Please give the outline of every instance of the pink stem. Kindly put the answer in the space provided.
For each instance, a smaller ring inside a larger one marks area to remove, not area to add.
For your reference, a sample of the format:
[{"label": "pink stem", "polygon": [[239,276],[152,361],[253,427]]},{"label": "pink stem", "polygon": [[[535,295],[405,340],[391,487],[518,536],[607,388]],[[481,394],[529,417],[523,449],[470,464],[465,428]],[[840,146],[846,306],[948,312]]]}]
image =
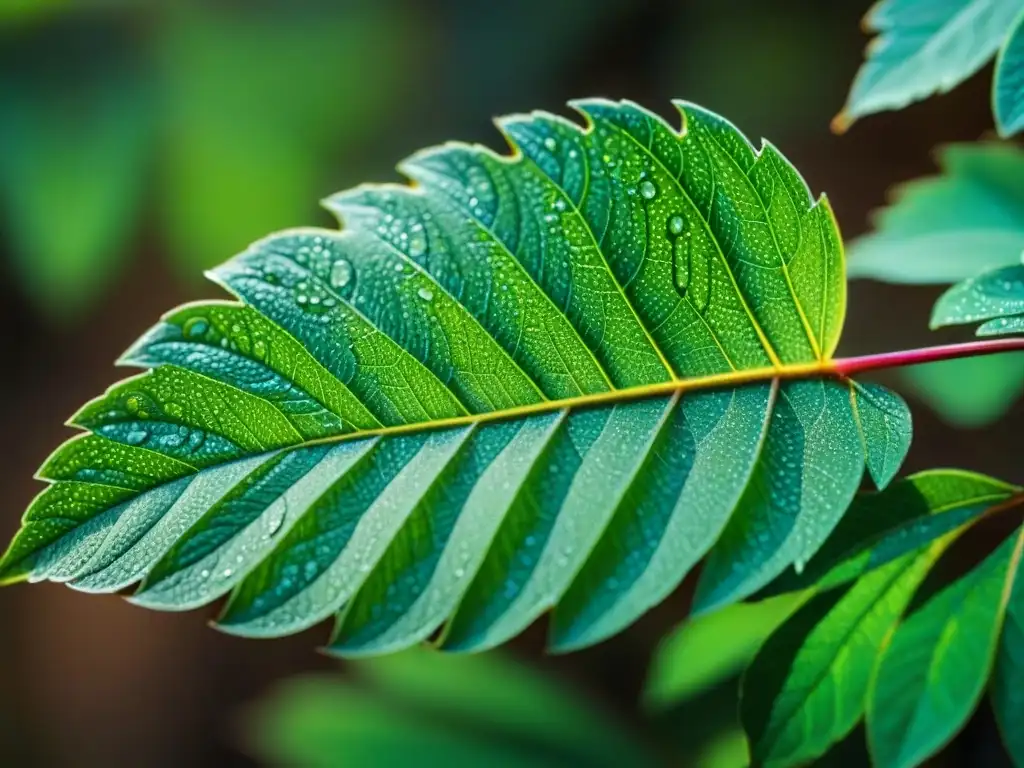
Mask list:
[{"label": "pink stem", "polygon": [[992,339],[923,348],[848,358],[836,359],[833,364],[835,371],[841,375],[851,376],[861,372],[879,369],[907,366],[952,359],[992,354],[1011,351],[1024,351],[1024,336],[1002,339]]}]

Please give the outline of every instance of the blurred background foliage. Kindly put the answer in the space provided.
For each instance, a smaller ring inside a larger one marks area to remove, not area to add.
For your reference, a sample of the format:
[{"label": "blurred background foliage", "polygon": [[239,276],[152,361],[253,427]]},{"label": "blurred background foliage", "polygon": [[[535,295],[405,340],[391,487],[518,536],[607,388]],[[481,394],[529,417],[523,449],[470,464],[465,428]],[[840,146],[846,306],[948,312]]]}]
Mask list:
[{"label": "blurred background foliage", "polygon": [[[0,0],[0,360],[0,426],[21,439],[2,443],[5,499],[1,520],[9,537],[38,487],[31,473],[66,434],[60,419],[119,377],[109,363],[161,313],[180,301],[220,295],[200,274],[275,228],[332,223],[316,202],[334,191],[365,181],[395,181],[394,163],[419,148],[454,138],[503,147],[490,117],[539,107],[566,115],[566,99],[594,95],[633,99],[679,123],[669,98],[688,98],[730,117],[752,137],[768,136],[799,168],[816,194],[827,189],[847,240],[879,230],[851,248],[851,269],[861,278],[852,283],[843,355],[970,339],[971,329],[927,330],[930,309],[944,285],[1024,248],[1024,164],[1012,142],[933,155],[936,147],[991,137],[988,69],[955,91],[901,111],[866,118],[840,139],[827,130],[862,59],[864,0],[808,4],[802,0],[514,0]],[[739,673],[759,640],[790,608],[782,603],[744,607],[681,626],[691,585],[684,588],[622,636],[578,654],[543,659],[541,626],[514,643],[515,662],[498,655],[464,659],[422,653],[341,667],[309,651],[310,636],[254,644],[216,634],[192,616],[154,614],[113,599],[87,599],[55,586],[0,591],[0,680],[0,766],[366,765],[368,754],[400,764],[450,756],[444,763],[605,765],[628,749],[640,763],[730,768],[746,764],[746,748],[735,719]],[[882,378],[913,400],[917,438],[906,470],[959,465],[1024,483],[1018,455],[1023,419],[1024,355],[932,366]],[[937,761],[938,765],[1003,765],[991,718],[985,714]],[[863,765],[863,734],[855,734],[824,761]],[[951,265],[943,280],[913,278],[917,258]],[[921,243],[914,235],[938,230],[949,238]],[[903,193],[889,197],[890,186],[920,178]]]}]

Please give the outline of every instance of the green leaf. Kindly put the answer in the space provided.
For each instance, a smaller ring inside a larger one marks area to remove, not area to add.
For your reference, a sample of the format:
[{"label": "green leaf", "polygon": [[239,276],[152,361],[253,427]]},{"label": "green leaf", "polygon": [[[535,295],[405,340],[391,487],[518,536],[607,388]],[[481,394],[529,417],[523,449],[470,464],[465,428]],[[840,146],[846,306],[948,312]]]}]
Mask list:
[{"label": "green leaf", "polygon": [[1018,566],[1012,592],[1007,607],[1004,626],[991,691],[993,707],[1004,743],[1016,766],[1024,765],[1024,733],[1020,726],[1024,719],[1024,579]]},{"label": "green leaf", "polygon": [[654,765],[646,749],[611,719],[594,710],[585,700],[527,667],[493,654],[463,657],[423,652],[407,652],[354,665],[361,682],[323,675],[287,681],[257,706],[247,719],[248,738],[258,755],[274,764],[293,766],[336,766],[343,754],[345,764],[399,765],[403,764],[452,765],[579,765],[583,766]]},{"label": "green leaf", "polygon": [[1019,132],[1024,126],[1024,12],[1018,16],[997,57],[993,87],[993,110],[1000,135],[1007,137]]},{"label": "green leaf", "polygon": [[978,331],[979,336],[1013,332],[1017,322],[1024,313],[1024,263],[987,272],[977,277],[970,278],[952,287],[939,299],[934,308],[931,322],[932,328],[988,321]]},{"label": "green leaf", "polygon": [[[909,394],[914,394],[935,411],[945,422],[960,428],[980,428],[998,421],[1024,394],[1024,354],[1017,352],[943,361],[909,367],[900,371],[900,379],[905,383]],[[965,397],[965,392],[970,392],[970,397]]]},{"label": "green leaf", "polygon": [[936,93],[947,92],[982,67],[996,52],[1021,8],[1018,0],[933,0],[926,4],[911,0],[882,0],[869,11],[864,20],[865,29],[879,34],[867,48],[866,60],[855,78],[844,110],[836,119],[837,128],[842,129],[861,116],[889,109],[898,109]]},{"label": "green leaf", "polygon": [[[415,14],[395,13],[384,8],[311,8],[286,14],[246,13],[200,5],[169,4],[154,48],[161,67],[159,83],[167,115],[165,138],[164,228],[177,268],[190,279],[271,229],[312,221],[317,212],[314,201],[322,195],[330,178],[324,171],[324,159],[336,160],[339,149],[348,152],[373,133],[377,125],[395,116],[403,84],[399,76],[411,56],[406,29],[415,24]],[[356,71],[372,60],[374,77],[338,77],[338,73]]]},{"label": "green leaf", "polygon": [[924,552],[907,554],[863,577],[846,591],[836,590],[816,595],[768,639],[744,676],[741,713],[756,765],[785,766],[808,764],[851,731],[864,713],[866,695],[878,654],[923,579],[955,534],[936,540]]},{"label": "green leaf", "polygon": [[586,127],[541,112],[499,122],[517,152],[509,157],[455,142],[419,153],[400,166],[417,185],[368,185],[336,195],[326,205],[344,221],[344,230],[294,229],[265,238],[209,274],[240,301],[188,305],[167,315],[121,361],[150,371],[119,383],[80,410],[70,423],[88,432],[60,448],[39,473],[52,484],[34,501],[0,567],[3,579],[52,579],[85,590],[110,593],[140,582],[133,603],[179,611],[229,597],[217,626],[240,635],[277,637],[338,617],[330,650],[345,655],[376,654],[412,646],[438,633],[445,648],[477,651],[506,641],[551,608],[554,648],[584,647],[620,630],[669,594],[708,552],[696,603],[701,611],[744,599],[790,566],[808,561],[844,514],[868,466],[881,486],[896,472],[910,439],[904,405],[883,390],[856,390],[832,366],[846,304],[842,248],[827,201],[813,201],[802,179],[769,143],[758,151],[725,119],[681,101],[682,133],[632,102],[576,101]]},{"label": "green leaf", "polygon": [[1009,539],[974,570],[933,597],[897,629],[878,667],[867,710],[868,738],[874,761],[881,768],[900,768],[918,765],[949,741],[969,718],[985,687],[995,657],[1003,616],[1024,543],[1024,528]]},{"label": "green leaf", "polygon": [[871,278],[890,282],[938,284],[955,282],[975,276],[984,270],[1018,264],[1024,247],[1024,153],[1012,145],[982,143],[948,145],[938,152],[941,175],[916,180],[898,188],[894,203],[877,213],[874,232],[856,240],[850,245],[849,274],[851,278]]},{"label": "green leaf", "polygon": [[754,656],[765,639],[799,604],[805,596],[798,594],[787,594],[755,603],[738,603],[717,612],[687,621],[661,642],[653,658],[644,691],[645,703],[653,709],[663,709],[689,699],[742,670]]},{"label": "green leaf", "polygon": [[[13,268],[24,290],[45,316],[64,323],[82,316],[108,290],[121,265],[127,239],[132,235],[145,180],[144,160],[152,142],[151,100],[140,67],[116,40],[103,39],[86,44],[56,40],[68,57],[59,69],[22,72],[11,66],[0,80],[0,111],[5,116],[0,126],[0,195],[6,214],[5,234],[10,240]],[[108,55],[97,63],[95,45],[105,46]],[[74,124],[74,141],[68,141],[68,124]]]},{"label": "green leaf", "polygon": [[816,586],[820,589],[828,589],[855,579],[919,549],[994,512],[1024,502],[1024,490],[990,477],[960,470],[932,470],[913,475],[895,483],[883,492],[860,495],[827,542],[809,562],[801,574],[787,573],[775,581],[766,592],[773,594],[801,590]]}]

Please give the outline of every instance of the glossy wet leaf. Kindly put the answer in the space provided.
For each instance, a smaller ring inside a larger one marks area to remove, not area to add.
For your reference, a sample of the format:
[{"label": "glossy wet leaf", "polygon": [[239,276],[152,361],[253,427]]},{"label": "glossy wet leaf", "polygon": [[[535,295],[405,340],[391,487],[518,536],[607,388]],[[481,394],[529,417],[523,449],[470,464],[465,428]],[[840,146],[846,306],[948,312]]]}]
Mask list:
[{"label": "glossy wet leaf", "polygon": [[964,281],[951,288],[939,299],[934,308],[931,323],[933,328],[955,325],[982,323],[977,332],[980,337],[1020,332],[1024,316],[1024,262],[992,271]]},{"label": "glossy wet leaf", "polygon": [[868,739],[875,763],[882,768],[900,768],[918,765],[946,744],[967,721],[984,690],[994,662],[1009,594],[1019,566],[1024,529],[1014,534],[978,567],[933,597],[901,624],[894,634],[877,670],[867,710]]},{"label": "glossy wet leaf", "polygon": [[989,269],[1019,264],[1024,245],[1024,156],[1018,148],[1007,143],[951,144],[939,150],[940,175],[915,180],[896,188],[893,202],[876,214],[873,232],[857,239],[849,247],[849,274],[851,278],[870,278],[889,282],[936,284],[951,283],[973,277]]},{"label": "glossy wet leaf", "polygon": [[133,603],[179,611],[228,597],[217,627],[240,635],[268,637],[296,632],[335,616],[331,651],[356,656],[399,650],[436,635],[452,650],[479,650],[503,643],[552,608],[552,647],[565,650],[592,644],[622,629],[669,594],[706,554],[695,606],[702,612],[744,599],[789,567],[809,561],[841,518],[867,470],[880,487],[891,479],[909,446],[910,415],[895,394],[838,378],[830,366],[846,307],[842,246],[827,201],[812,199],[802,179],[770,143],[756,149],[725,119],[681,101],[682,132],[631,102],[575,101],[584,125],[544,113],[507,117],[498,124],[519,152],[509,157],[457,142],[420,152],[399,166],[417,185],[365,185],[328,199],[345,228],[288,230],[263,239],[209,274],[238,301],[192,304],[173,311],[126,352],[121,363],[147,369],[83,407],[70,422],[89,433],[65,443],[39,472],[52,484],[33,503],[0,568],[5,579],[50,579],[92,592],[114,592],[139,583]]},{"label": "glossy wet leaf", "polygon": [[1021,9],[1019,0],[883,0],[872,7],[864,19],[864,28],[879,35],[867,47],[865,62],[854,80],[845,109],[836,120],[841,129],[861,116],[885,110],[898,109],[934,94],[947,92],[978,70],[994,56]]}]

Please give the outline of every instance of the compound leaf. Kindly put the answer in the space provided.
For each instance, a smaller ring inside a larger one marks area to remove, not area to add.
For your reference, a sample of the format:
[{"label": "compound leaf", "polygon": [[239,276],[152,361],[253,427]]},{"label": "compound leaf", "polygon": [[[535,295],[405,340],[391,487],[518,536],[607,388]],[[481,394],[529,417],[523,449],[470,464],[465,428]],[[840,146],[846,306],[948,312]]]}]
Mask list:
[{"label": "compound leaf", "polygon": [[697,592],[701,611],[743,599],[786,569],[810,559],[848,508],[867,466],[879,487],[891,480],[909,445],[910,419],[897,396],[836,377],[832,361],[845,310],[845,277],[840,237],[826,199],[813,200],[803,180],[771,144],[757,150],[725,119],[681,101],[682,132],[631,102],[575,101],[586,126],[540,112],[499,121],[515,152],[511,157],[456,143],[418,153],[400,166],[416,185],[364,185],[327,200],[345,228],[289,230],[263,239],[209,274],[238,301],[196,303],[171,312],[127,352],[121,363],[146,369],[82,408],[69,423],[88,432],[64,444],[39,472],[51,485],[32,504],[0,567],[4,580],[51,579],[88,591],[111,592],[139,583],[131,601],[163,610],[186,610],[228,597],[216,626],[242,636],[293,634],[336,615],[331,650],[342,655],[378,654],[411,646],[436,634],[447,649],[477,650],[503,643],[551,608],[554,648],[586,646],[620,630],[662,599],[710,552]]}]

